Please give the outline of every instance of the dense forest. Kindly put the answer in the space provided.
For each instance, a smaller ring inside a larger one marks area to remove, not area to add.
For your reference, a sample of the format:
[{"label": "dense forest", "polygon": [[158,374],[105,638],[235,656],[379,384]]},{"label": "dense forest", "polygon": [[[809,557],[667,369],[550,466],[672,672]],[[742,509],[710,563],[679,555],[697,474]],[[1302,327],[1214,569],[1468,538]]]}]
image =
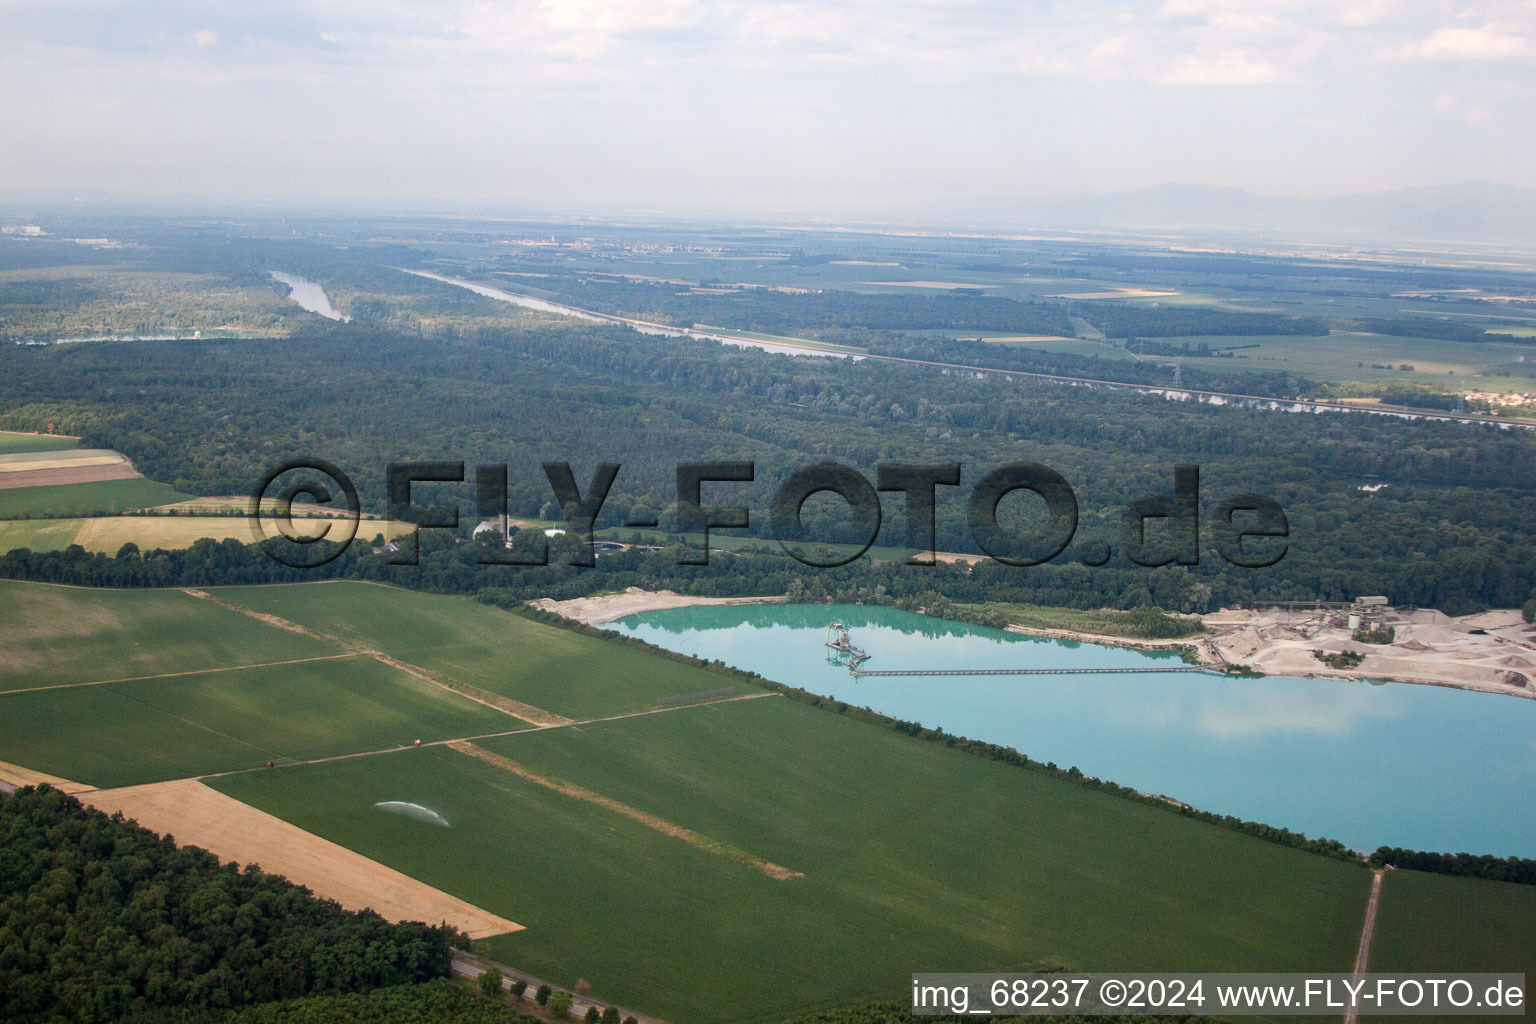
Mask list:
[{"label": "dense forest", "polygon": [[[820,461],[838,461],[873,479],[878,463],[961,463],[962,486],[937,488],[936,540],[939,550],[976,552],[967,524],[969,491],[984,472],[1016,461],[1037,462],[1065,476],[1080,505],[1076,541],[1051,563],[1024,569],[986,562],[971,571],[858,562],[838,570],[806,570],[784,557],[717,556],[705,567],[678,566],[676,552],[629,552],[601,557],[596,570],[479,567],[475,552],[431,545],[418,569],[374,565],[360,545],[332,570],[462,593],[493,586],[563,597],[610,586],[661,585],[707,593],[784,593],[796,577],[808,599],[883,586],[893,596],[938,588],[953,600],[1193,611],[1257,599],[1334,600],[1385,592],[1396,602],[1462,613],[1489,606],[1518,607],[1533,596],[1536,555],[1525,526],[1536,519],[1536,439],[1527,431],[1356,415],[1297,415],[1168,401],[1160,397],[880,363],[793,357],[681,339],[651,339],[611,327],[558,325],[435,339],[352,324],[260,342],[163,342],[0,350],[0,428],[31,429],[48,424],[127,454],[144,474],[192,494],[244,494],[280,458],[316,455],[341,465],[357,483],[367,510],[385,511],[385,467],[394,460],[444,460],[509,464],[509,509],[514,516],[560,518],[541,461],[569,461],[583,487],[599,460],[623,464],[597,522],[603,528],[650,517],[675,530],[676,467],[685,462],[751,460],[755,482],[708,485],[704,504],[741,505],[752,512],[746,535],[774,553],[768,511],[773,488],[792,471]],[[1125,558],[1123,512],[1143,496],[1171,494],[1174,464],[1201,466],[1201,564],[1147,569]],[[213,582],[241,556],[207,547],[122,562],[67,553],[7,558],[0,572],[83,581]],[[1242,493],[1266,494],[1282,506],[1290,527],[1284,557],[1269,569],[1240,569],[1213,555],[1221,500]],[[474,484],[418,486],[418,503],[457,505],[464,537],[476,516]],[[840,504],[824,495],[806,506],[813,540],[838,540]],[[887,494],[879,543],[897,547],[907,539],[903,498]],[[1106,543],[1116,550],[1103,568],[1083,564]],[[1025,530],[1030,507],[1018,497],[1019,511],[1001,517]]]},{"label": "dense forest", "polygon": [[467,945],[468,938],[450,929],[409,923],[390,924],[371,912],[352,913],[276,875],[224,863],[196,847],[181,847],[117,816],[111,818],[50,787],[39,787],[0,797],[0,1019],[12,1022],[109,1021],[168,1007],[210,1011],[314,994],[348,993],[445,977],[450,971],[450,947]]}]

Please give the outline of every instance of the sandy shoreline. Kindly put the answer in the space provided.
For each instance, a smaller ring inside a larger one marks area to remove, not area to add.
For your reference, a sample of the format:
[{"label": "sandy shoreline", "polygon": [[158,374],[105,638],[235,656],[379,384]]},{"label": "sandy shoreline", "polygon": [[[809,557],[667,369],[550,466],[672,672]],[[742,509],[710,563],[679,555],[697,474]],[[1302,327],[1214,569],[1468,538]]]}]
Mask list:
[{"label": "sandy shoreline", "polygon": [[528,602],[534,607],[593,626],[615,621],[627,616],[644,612],[705,605],[733,605],[783,603],[784,597],[750,597],[718,598],[683,595],[670,591],[645,591],[638,588],[630,588],[620,593],[558,601],[546,598]]},{"label": "sandy shoreline", "polygon": [[1137,638],[1077,631],[1061,628],[1033,627],[1011,624],[1005,628],[1009,632],[1067,642],[1088,643],[1150,651],[1180,650],[1193,647],[1205,634],[1168,639]]},{"label": "sandy shoreline", "polygon": [[[1209,631],[1198,636],[1170,639],[1141,639],[1052,628],[1009,626],[1007,631],[1056,640],[1155,651],[1193,649],[1201,665],[1218,671],[1239,664],[1264,675],[1384,681],[1440,686],[1536,699],[1536,626],[1526,625],[1517,610],[1497,610],[1457,619],[1429,609],[1383,612],[1383,619],[1397,633],[1391,645],[1357,643],[1341,621],[1338,610],[1223,610],[1203,617]],[[595,627],[640,612],[696,606],[783,603],[783,597],[712,598],[632,588],[622,593],[560,601],[545,598],[531,605]],[[1350,652],[1363,656],[1359,665],[1347,669],[1332,668],[1316,658],[1315,651],[1331,654]]]}]

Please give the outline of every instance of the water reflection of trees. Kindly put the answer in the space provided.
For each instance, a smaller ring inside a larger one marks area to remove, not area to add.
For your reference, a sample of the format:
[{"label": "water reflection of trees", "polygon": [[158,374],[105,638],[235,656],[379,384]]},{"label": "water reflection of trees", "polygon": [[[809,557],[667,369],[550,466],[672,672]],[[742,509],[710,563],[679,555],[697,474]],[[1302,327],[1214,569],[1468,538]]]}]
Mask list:
[{"label": "water reflection of trees", "polygon": [[628,631],[643,629],[678,635],[689,632],[734,629],[765,629],[824,630],[834,620],[844,622],[850,629],[879,628],[927,639],[974,636],[1012,643],[1052,642],[1044,639],[887,607],[838,604],[764,604],[731,606],[699,605],[641,613],[621,619],[616,624]]}]

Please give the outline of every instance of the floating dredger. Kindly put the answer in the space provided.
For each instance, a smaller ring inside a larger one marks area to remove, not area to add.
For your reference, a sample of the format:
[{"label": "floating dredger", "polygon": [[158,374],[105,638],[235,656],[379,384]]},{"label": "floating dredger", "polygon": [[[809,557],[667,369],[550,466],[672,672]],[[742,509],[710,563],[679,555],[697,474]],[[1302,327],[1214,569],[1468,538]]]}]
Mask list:
[{"label": "floating dredger", "polygon": [[827,633],[826,646],[847,656],[847,664],[851,667],[855,667],[870,658],[869,654],[856,646],[852,642],[848,628],[842,621],[834,621],[829,625]]}]

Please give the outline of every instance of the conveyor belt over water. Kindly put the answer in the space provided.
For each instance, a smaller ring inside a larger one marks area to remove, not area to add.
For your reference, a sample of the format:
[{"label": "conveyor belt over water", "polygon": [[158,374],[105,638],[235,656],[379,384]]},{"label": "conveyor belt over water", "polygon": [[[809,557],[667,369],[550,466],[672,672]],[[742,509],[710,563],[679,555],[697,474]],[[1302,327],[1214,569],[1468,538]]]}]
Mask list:
[{"label": "conveyor belt over water", "polygon": [[1028,668],[872,670],[852,669],[852,675],[861,677],[926,676],[1031,675],[1131,674],[1144,673],[1195,673],[1208,671],[1202,668],[1193,666],[1171,667],[1066,668]]}]

